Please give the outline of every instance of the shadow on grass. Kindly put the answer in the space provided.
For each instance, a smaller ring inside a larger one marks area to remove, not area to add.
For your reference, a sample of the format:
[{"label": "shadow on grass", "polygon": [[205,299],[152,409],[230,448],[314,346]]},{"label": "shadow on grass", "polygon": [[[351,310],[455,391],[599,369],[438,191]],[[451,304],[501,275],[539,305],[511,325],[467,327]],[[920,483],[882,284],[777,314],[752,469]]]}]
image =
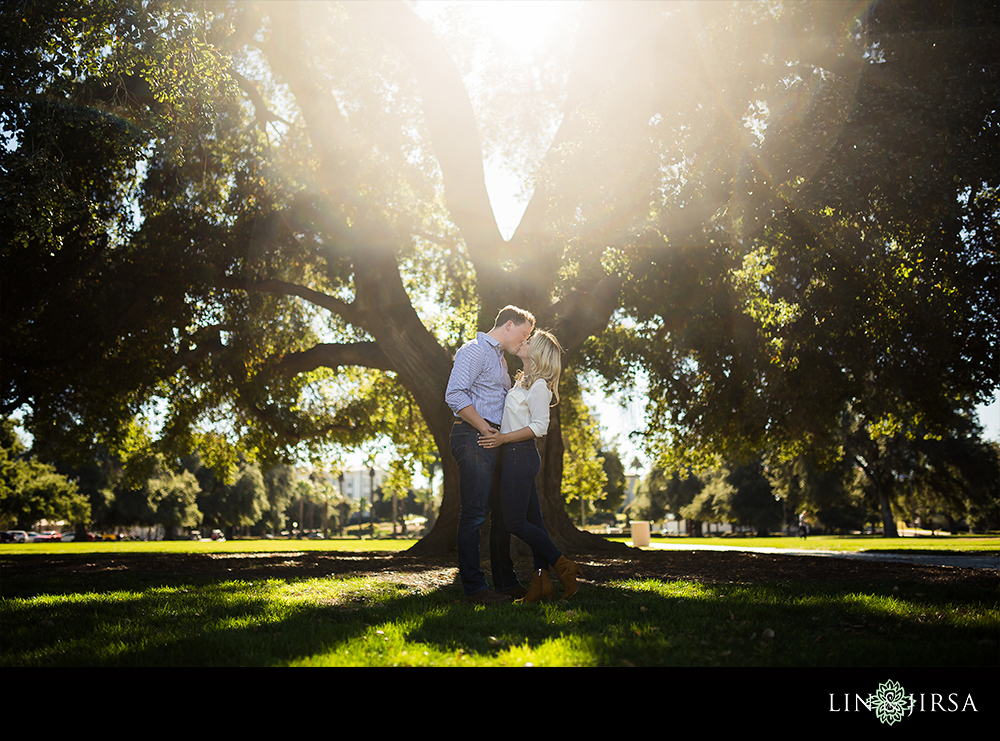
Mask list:
[{"label": "shadow on grass", "polygon": [[648,579],[584,586],[572,600],[485,608],[466,604],[456,586],[426,590],[352,574],[278,578],[281,562],[265,563],[244,569],[234,578],[203,574],[143,572],[91,558],[43,573],[4,573],[4,599],[0,606],[4,635],[0,664],[10,666],[270,666],[293,664],[370,665],[431,664],[731,666],[998,666],[998,615],[995,592],[903,584],[897,593],[889,585],[871,585],[859,592],[842,586],[776,583],[716,584]]},{"label": "shadow on grass", "polygon": [[[480,615],[441,642],[440,636],[449,631],[450,617],[428,618],[409,638],[447,648],[496,655],[509,648],[530,646],[545,664],[547,653],[564,658],[561,664],[662,666],[998,666],[997,606],[957,603],[938,605],[924,594],[904,596],[865,595],[835,588],[820,590],[771,585],[739,586],[709,586],[688,582],[644,581],[582,589],[570,602],[504,607]],[[543,650],[549,644],[565,643],[567,650]]]},{"label": "shadow on grass", "polygon": [[364,579],[265,580],[260,582],[213,581],[123,590],[92,591],[5,601],[0,611],[5,630],[0,662],[6,666],[279,666],[334,651],[339,644],[349,644],[363,637],[373,621],[384,621],[392,612],[385,605],[428,599],[409,595],[389,585],[368,585]]}]

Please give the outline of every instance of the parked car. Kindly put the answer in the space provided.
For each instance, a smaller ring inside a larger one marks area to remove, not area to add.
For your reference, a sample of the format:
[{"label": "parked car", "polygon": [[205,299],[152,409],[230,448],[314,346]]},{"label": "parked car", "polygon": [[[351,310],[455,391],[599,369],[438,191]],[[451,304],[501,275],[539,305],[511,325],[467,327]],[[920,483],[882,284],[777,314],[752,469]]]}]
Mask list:
[{"label": "parked car", "polygon": [[68,531],[70,532],[63,533],[61,537],[61,542],[71,542],[75,541],[75,531]]},{"label": "parked car", "polygon": [[34,542],[61,542],[62,537],[60,533],[53,531],[45,531],[36,535]]},{"label": "parked car", "polygon": [[34,542],[39,537],[39,533],[34,531],[26,531],[25,536],[25,542]]},{"label": "parked car", "polygon": [[211,539],[214,541],[218,541],[223,542],[226,540],[223,532],[219,529],[213,529],[211,533]]}]

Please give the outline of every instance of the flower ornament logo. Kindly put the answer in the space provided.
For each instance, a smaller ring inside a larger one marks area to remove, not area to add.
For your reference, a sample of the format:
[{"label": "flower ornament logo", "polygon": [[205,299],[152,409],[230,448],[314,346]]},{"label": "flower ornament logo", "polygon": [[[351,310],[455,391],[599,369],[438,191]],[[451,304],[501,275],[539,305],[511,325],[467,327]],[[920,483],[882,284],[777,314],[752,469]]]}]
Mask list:
[{"label": "flower ornament logo", "polygon": [[915,701],[912,695],[907,695],[900,683],[889,680],[884,683],[880,684],[876,693],[869,697],[869,702],[881,722],[891,725],[902,719],[907,712],[912,710]]}]

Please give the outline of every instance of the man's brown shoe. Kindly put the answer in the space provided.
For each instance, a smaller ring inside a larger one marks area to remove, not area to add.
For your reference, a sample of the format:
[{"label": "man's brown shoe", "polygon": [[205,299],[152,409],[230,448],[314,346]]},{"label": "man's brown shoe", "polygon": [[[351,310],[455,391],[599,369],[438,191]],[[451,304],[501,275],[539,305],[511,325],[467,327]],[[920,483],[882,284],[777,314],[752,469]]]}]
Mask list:
[{"label": "man's brown shoe", "polygon": [[478,604],[489,605],[511,601],[511,597],[507,595],[495,593],[492,589],[488,588],[471,596],[466,596],[466,601],[473,604]]},{"label": "man's brown shoe", "polygon": [[517,600],[522,598],[529,592],[521,585],[519,584],[515,587],[510,589],[497,592],[497,594],[508,596],[513,600]]}]

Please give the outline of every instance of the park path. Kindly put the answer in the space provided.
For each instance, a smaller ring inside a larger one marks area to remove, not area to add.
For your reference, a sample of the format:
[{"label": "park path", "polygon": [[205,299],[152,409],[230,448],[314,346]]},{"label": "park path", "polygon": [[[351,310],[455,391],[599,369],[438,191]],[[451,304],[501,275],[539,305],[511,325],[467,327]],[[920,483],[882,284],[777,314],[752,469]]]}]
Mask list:
[{"label": "park path", "polygon": [[898,552],[876,551],[846,552],[826,550],[794,549],[767,547],[752,547],[716,545],[689,545],[651,541],[650,545],[643,549],[658,550],[707,550],[751,552],[784,555],[794,555],[837,558],[855,560],[906,563],[962,568],[1000,570],[1000,556],[993,553],[937,553],[929,551],[916,553],[902,551]]}]

